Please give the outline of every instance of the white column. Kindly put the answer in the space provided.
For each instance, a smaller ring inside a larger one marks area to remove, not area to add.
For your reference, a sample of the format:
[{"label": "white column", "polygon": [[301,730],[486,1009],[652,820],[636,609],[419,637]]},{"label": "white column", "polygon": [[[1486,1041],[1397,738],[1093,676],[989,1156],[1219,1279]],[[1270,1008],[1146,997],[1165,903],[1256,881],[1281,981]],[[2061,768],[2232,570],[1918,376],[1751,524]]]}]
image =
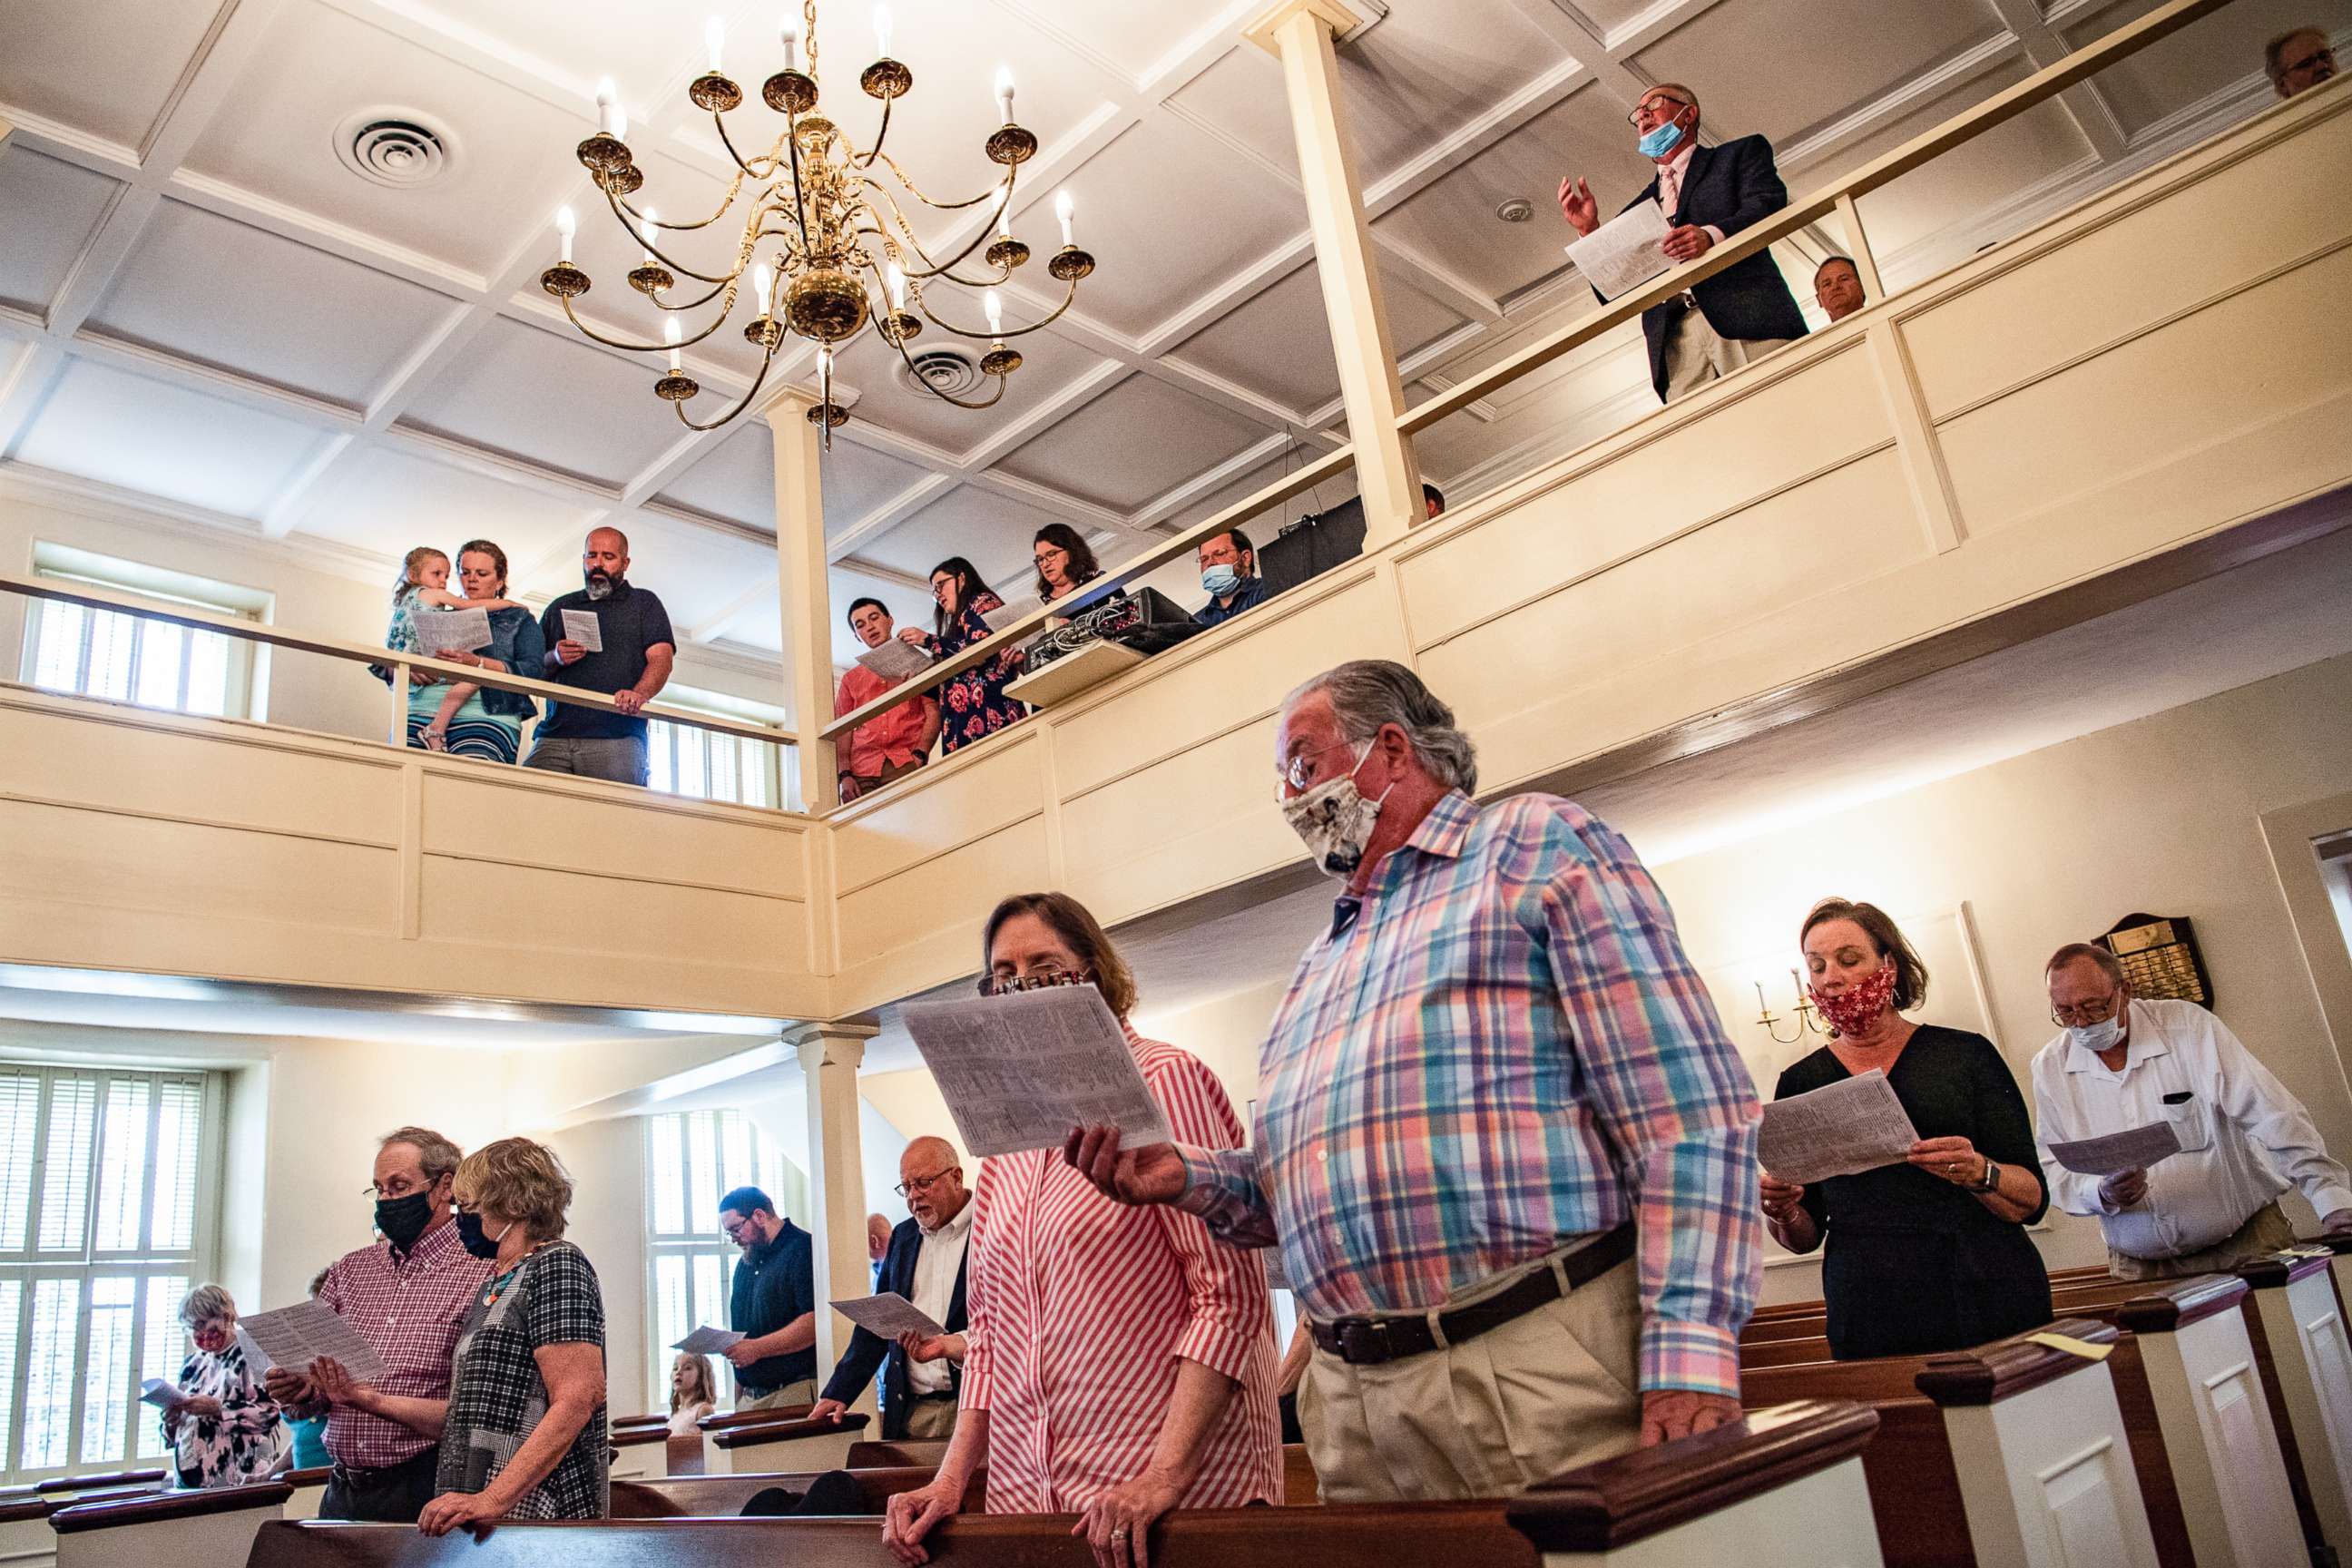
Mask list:
[{"label": "white column", "polygon": [[1424,516],[1418,469],[1409,443],[1395,428],[1405,403],[1354,156],[1339,100],[1333,39],[1362,20],[1339,0],[1284,0],[1247,26],[1244,35],[1282,60],[1318,272],[1355,458],[1370,550],[1400,537]]},{"label": "white column", "polygon": [[831,607],[819,466],[821,431],[805,418],[815,399],[796,390],[779,398],[763,415],[772,434],[783,674],[800,741],[799,765],[804,805],[813,813],[838,805],[835,747],[816,732],[832,720]]},{"label": "white column", "polygon": [[[785,1042],[796,1048],[805,1081],[814,1252],[818,1382],[821,1390],[848,1337],[852,1325],[821,1303],[870,1293],[870,1262],[867,1253],[856,1076],[866,1044],[879,1030],[873,1023],[856,1020],[806,1025],[785,1035]],[[859,1405],[873,1409],[871,1390]]]}]

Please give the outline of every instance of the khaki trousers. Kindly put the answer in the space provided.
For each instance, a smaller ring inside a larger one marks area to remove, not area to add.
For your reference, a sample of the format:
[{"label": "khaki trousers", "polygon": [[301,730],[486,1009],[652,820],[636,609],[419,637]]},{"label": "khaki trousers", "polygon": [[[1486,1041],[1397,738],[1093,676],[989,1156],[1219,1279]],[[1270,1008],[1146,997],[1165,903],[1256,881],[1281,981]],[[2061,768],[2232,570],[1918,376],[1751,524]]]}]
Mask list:
[{"label": "khaki trousers", "polygon": [[1727,375],[1795,340],[1787,339],[1758,340],[1725,339],[1706,321],[1702,311],[1695,307],[1685,310],[1670,332],[1665,350],[1667,378],[1664,399],[1669,405],[1713,381]]},{"label": "khaki trousers", "polygon": [[2228,1273],[2248,1261],[2294,1245],[2295,1233],[2275,1201],[2263,1205],[2231,1237],[2210,1247],[2170,1258],[2145,1259],[2108,1248],[2109,1272],[2117,1279],[2134,1280],[2180,1278],[2209,1273]]},{"label": "khaki trousers", "polygon": [[941,1440],[952,1438],[955,1429],[960,1406],[953,1399],[918,1399],[910,1400],[906,1414],[906,1437],[911,1440]]},{"label": "khaki trousers", "polygon": [[[1297,1401],[1302,1427],[1325,1502],[1454,1500],[1512,1496],[1575,1467],[1633,1449],[1638,1444],[1641,1416],[1637,1383],[1641,1321],[1635,1260],[1629,1260],[1560,1299],[1465,1343],[1377,1365],[1352,1366],[1318,1347],[1302,1380]],[[1512,1282],[1516,1274],[1482,1287],[1470,1300]]]},{"label": "khaki trousers", "polygon": [[763,1394],[752,1395],[740,1391],[735,1406],[737,1412],[755,1411],[779,1407],[813,1405],[816,1397],[816,1384],[814,1379],[802,1379]]}]

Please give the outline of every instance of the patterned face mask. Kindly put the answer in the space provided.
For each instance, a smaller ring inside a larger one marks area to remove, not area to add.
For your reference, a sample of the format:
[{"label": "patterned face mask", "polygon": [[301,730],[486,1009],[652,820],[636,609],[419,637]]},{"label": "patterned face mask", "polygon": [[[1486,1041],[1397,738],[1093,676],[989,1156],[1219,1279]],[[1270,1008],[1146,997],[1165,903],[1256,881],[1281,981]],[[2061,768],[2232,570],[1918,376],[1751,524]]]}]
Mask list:
[{"label": "patterned face mask", "polygon": [[1824,993],[1817,984],[1808,987],[1813,1005],[1840,1036],[1851,1036],[1864,1032],[1894,995],[1898,973],[1892,964],[1883,963],[1882,967],[1842,993],[1833,995]]},{"label": "patterned face mask", "polygon": [[1349,877],[1360,866],[1388,791],[1368,800],[1354,783],[1354,773],[1368,755],[1372,742],[1368,739],[1357,751],[1349,772],[1328,780],[1279,804],[1288,824],[1304,842],[1312,858],[1328,876]]}]

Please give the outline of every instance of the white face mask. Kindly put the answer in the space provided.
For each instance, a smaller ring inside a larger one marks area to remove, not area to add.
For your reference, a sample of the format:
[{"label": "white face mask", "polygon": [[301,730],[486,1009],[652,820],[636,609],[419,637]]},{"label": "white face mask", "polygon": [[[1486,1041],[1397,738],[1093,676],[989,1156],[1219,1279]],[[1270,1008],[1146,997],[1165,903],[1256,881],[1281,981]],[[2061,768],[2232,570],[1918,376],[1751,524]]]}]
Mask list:
[{"label": "white face mask", "polygon": [[2119,1008],[2117,1016],[2095,1024],[2066,1026],[2074,1043],[2094,1053],[2101,1052],[2113,1048],[2123,1037],[2124,1026]]},{"label": "white face mask", "polygon": [[1368,739],[1355,752],[1354,763],[1347,773],[1329,779],[1280,804],[1286,821],[1304,842],[1311,857],[1327,875],[1350,877],[1361,863],[1389,790],[1377,798],[1366,799],[1355,784],[1354,774],[1369,753],[1372,742]]}]

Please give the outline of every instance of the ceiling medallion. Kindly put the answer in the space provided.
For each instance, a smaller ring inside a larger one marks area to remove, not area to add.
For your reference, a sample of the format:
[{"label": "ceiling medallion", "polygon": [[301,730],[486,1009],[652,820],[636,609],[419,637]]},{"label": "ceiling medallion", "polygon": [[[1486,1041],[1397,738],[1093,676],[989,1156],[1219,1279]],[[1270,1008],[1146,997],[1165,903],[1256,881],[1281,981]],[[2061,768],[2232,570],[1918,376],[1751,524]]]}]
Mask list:
[{"label": "ceiling medallion", "polygon": [[[645,183],[625,141],[627,123],[610,80],[599,85],[600,131],[576,148],[617,220],[636,237],[643,258],[625,280],[666,314],[661,342],[629,342],[604,336],[580,321],[572,302],[593,285],[571,256],[577,222],[569,207],[557,214],[562,258],[540,280],[578,330],[593,341],[627,351],[667,355],[655,390],[692,429],[716,429],[748,410],[787,335],[817,343],[819,404],[808,416],[827,434],[849,416],[834,396],[832,373],[836,348],[868,328],[899,354],[914,384],[964,409],[993,407],[1023,357],[1005,342],[1045,327],[1067,310],[1096,260],[1074,243],[1071,197],[1056,199],[1062,245],[1046,261],[1046,273],[1066,286],[1064,300],[1040,321],[1007,330],[997,289],[1033,253],[1010,232],[1010,209],[1018,170],[1039,148],[1036,135],[1013,121],[1011,73],[1000,68],[994,86],[1001,123],[986,137],[985,153],[1004,173],[992,188],[963,201],[940,201],[922,193],[884,148],[894,102],[912,89],[911,69],[889,56],[890,16],[881,5],[874,11],[878,58],[861,71],[857,85],[883,106],[871,148],[861,151],[838,123],[816,111],[820,99],[815,0],[804,0],[803,14],[782,26],[782,67],[761,85],[760,100],[786,121],[767,152],[747,159],[737,149],[724,117],[745,104],[744,89],[721,72],[722,26],[714,17],[706,28],[710,68],[688,86],[688,100],[709,113],[737,172],[718,211],[695,222],[666,223],[629,200]],[[701,388],[684,370],[682,353],[725,326],[748,280],[757,312],[740,331],[763,354],[759,376],[740,402],[707,422],[690,418],[686,407]],[[968,399],[942,388],[943,377],[924,374],[906,346],[929,328],[988,347],[977,369],[994,384],[986,399]],[[700,273],[664,251],[667,236],[708,228],[726,218],[748,186],[748,209],[727,271]],[[937,212],[985,208],[996,218],[954,255],[937,258],[916,238],[898,193]],[[716,304],[707,325],[683,337],[680,316]],[[986,327],[957,324],[977,293]],[[677,298],[681,277],[709,287],[689,298]]]}]

